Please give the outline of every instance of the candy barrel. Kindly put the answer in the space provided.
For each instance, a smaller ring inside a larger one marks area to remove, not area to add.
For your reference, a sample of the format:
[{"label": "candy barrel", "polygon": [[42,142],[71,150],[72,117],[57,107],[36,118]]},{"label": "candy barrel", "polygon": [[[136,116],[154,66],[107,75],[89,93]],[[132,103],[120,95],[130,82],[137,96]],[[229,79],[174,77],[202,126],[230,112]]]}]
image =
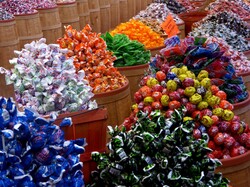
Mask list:
[{"label": "candy barrel", "polygon": [[118,25],[120,24],[120,10],[119,6],[120,0],[110,0],[111,12],[111,29],[113,29]]},{"label": "candy barrel", "polygon": [[136,6],[135,14],[138,14],[141,10],[141,0],[135,0],[136,5],[135,8]]},{"label": "candy barrel", "polygon": [[193,22],[194,23],[199,21],[207,15],[207,11],[191,11],[193,12],[182,13],[177,15],[184,21],[185,27],[185,34],[188,34],[191,30]]},{"label": "candy barrel", "polygon": [[[234,108],[233,112],[240,117],[241,120],[249,124],[250,124],[250,117],[249,119],[250,113],[250,96],[247,96],[249,97],[245,100],[241,102],[234,104],[233,103]],[[250,94],[250,92],[247,93]]]},{"label": "candy barrel", "polygon": [[40,19],[38,11],[33,12],[35,13],[29,14],[15,15],[17,31],[19,39],[20,46],[22,49],[24,45],[31,42],[35,40],[38,40],[43,37],[43,36]]},{"label": "candy barrel", "polygon": [[129,81],[130,88],[131,100],[133,103],[134,99],[133,97],[135,92],[139,90],[140,86],[139,85],[141,79],[144,75],[146,71],[147,71],[149,66],[148,63],[146,64],[138,65],[134,66],[120,67],[117,68],[120,73],[126,76]]},{"label": "candy barrel", "polygon": [[36,10],[38,10],[41,24],[42,31],[43,33],[43,37],[46,38],[47,43],[55,43],[58,38],[62,36],[62,30],[61,28],[62,26],[59,14],[59,11],[57,7],[53,7],[51,8],[41,8]]},{"label": "candy barrel", "polygon": [[99,106],[103,106],[103,107],[107,108],[108,114],[108,118],[107,123],[112,126],[121,125],[125,118],[129,116],[130,114],[131,100],[129,83],[127,80],[127,84],[124,86],[118,89],[105,93],[95,94],[94,98]]},{"label": "candy barrel", "polygon": [[99,0],[88,0],[90,15],[90,24],[94,32],[101,32],[101,24],[100,9]]},{"label": "candy barrel", "polygon": [[101,24],[101,32],[103,33],[109,31],[109,30],[111,27],[111,21],[110,23],[111,17],[110,4],[109,0],[99,0],[100,8]]},{"label": "candy barrel", "polygon": [[141,0],[141,10],[145,10],[147,7],[147,1],[145,0]]},{"label": "candy barrel", "polygon": [[147,0],[147,4],[149,5],[149,4],[153,3],[153,0]]},{"label": "candy barrel", "polygon": [[127,0],[128,8],[129,6],[128,11],[128,17],[129,19],[135,16],[136,6],[135,8],[136,3],[135,5],[135,0]]},{"label": "candy barrel", "polygon": [[120,21],[121,23],[126,22],[129,20],[128,13],[128,11],[130,7],[128,7],[128,3],[127,0],[120,0],[119,9],[120,7]]},{"label": "candy barrel", "polygon": [[153,57],[157,54],[160,54],[160,50],[164,48],[165,48],[164,44],[163,46],[161,46],[153,48],[147,48],[147,50],[150,50],[152,58]]},{"label": "candy barrel", "polygon": [[237,75],[242,77],[245,85],[246,86],[248,91],[250,91],[250,71],[248,72],[238,73]]},{"label": "candy barrel", "polygon": [[79,17],[80,29],[84,28],[86,25],[87,24],[91,23],[90,22],[90,16],[89,9],[88,0],[76,0],[77,4],[78,13]]},{"label": "candy barrel", "polygon": [[184,39],[186,35],[185,30],[185,25],[184,21],[180,21],[182,22],[177,23],[178,28],[180,32],[178,35],[180,38],[180,39]]},{"label": "candy barrel", "polygon": [[216,172],[220,172],[222,173],[224,177],[228,178],[230,181],[230,185],[237,187],[250,187],[250,151],[248,151],[248,152],[242,155],[235,157],[227,159],[221,159],[222,165],[216,169]]},{"label": "candy barrel", "polygon": [[90,180],[90,175],[92,171],[96,169],[96,163],[91,160],[91,151],[105,152],[106,148],[107,123],[107,109],[103,108],[99,108],[94,110],[84,111],[73,112],[68,114],[60,114],[55,122],[58,126],[62,120],[66,117],[71,117],[73,123],[71,127],[63,127],[65,134],[65,139],[69,140],[81,138],[86,138],[87,144],[88,144],[85,148],[85,152],[80,155],[80,159],[83,164],[83,169],[82,169],[84,176],[84,180],[87,184]]}]

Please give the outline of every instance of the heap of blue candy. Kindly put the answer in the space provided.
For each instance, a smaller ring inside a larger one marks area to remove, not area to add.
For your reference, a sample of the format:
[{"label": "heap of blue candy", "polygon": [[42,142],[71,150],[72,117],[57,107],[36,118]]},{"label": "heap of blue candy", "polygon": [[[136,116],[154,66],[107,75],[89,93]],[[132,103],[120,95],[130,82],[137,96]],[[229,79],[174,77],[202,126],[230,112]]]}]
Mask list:
[{"label": "heap of blue candy", "polygon": [[80,187],[84,186],[83,174],[81,170],[83,166],[82,162],[80,162],[80,154],[84,152],[84,146],[87,144],[84,138],[73,140],[65,140],[64,133],[60,128],[62,126],[69,126],[73,124],[71,118],[66,118],[61,122],[60,127],[52,123],[56,120],[56,115],[52,114],[46,119],[40,116],[36,111],[26,108],[24,112],[20,112],[11,98],[7,99],[2,97],[0,100],[0,174],[0,186],[9,187],[30,186],[28,187],[39,186],[65,186]]}]

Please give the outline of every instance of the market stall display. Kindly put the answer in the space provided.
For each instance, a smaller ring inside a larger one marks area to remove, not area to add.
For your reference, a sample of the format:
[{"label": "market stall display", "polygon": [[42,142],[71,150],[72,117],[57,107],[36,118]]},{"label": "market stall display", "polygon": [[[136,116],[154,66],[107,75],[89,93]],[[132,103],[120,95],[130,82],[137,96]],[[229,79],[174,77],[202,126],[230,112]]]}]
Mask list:
[{"label": "market stall display", "polygon": [[[83,138],[65,141],[64,136],[64,132],[57,126],[53,124],[55,118],[53,117],[47,120],[40,116],[39,116],[37,112],[26,108],[22,113],[18,111],[14,103],[11,99],[1,98],[1,115],[9,116],[6,118],[2,118],[0,125],[1,127],[1,158],[2,162],[1,167],[1,172],[5,174],[1,176],[0,183],[6,186],[43,186],[56,185],[60,186],[65,185],[84,186],[83,176],[81,169],[83,165],[79,158],[79,154],[83,153],[87,141]],[[68,124],[66,119],[60,124],[63,126]]]}]

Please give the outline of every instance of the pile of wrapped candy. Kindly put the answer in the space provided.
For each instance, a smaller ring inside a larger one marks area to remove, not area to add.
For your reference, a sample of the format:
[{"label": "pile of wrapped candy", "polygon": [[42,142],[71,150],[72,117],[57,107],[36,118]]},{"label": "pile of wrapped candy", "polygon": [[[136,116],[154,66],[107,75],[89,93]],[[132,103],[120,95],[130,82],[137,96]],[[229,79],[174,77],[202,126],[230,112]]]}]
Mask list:
[{"label": "pile of wrapped candy", "polygon": [[14,15],[16,15],[31,14],[37,12],[34,8],[32,4],[33,4],[28,1],[24,0],[9,0],[7,1],[3,1],[1,4],[2,7],[7,11]]},{"label": "pile of wrapped candy", "polygon": [[21,51],[14,51],[19,56],[9,61],[14,65],[14,68],[6,72],[8,81],[14,83],[14,87],[18,104],[22,107],[32,108],[42,114],[48,114],[52,112],[62,113],[95,108],[97,107],[96,101],[90,101],[93,96],[92,89],[89,84],[85,79],[85,72],[83,71],[76,72],[73,62],[73,58],[66,58],[67,49],[60,49],[59,45],[55,44],[46,45],[46,39],[43,38],[38,41],[34,41],[29,44],[26,44]]},{"label": "pile of wrapped candy", "polygon": [[231,59],[230,61],[234,67],[237,74],[238,73],[250,72],[250,62],[244,54],[245,53],[240,52],[236,50],[235,50],[222,39],[221,38],[209,37],[208,37],[206,42],[207,44],[214,43],[215,43],[219,44],[221,51],[225,51],[224,52],[223,56],[226,56],[230,58]]},{"label": "pile of wrapped candy", "polygon": [[[0,182],[1,186],[27,186],[31,187],[40,186],[75,186],[79,187],[84,185],[82,170],[83,163],[79,161],[79,155],[84,152],[84,146],[87,144],[84,138],[69,141],[64,139],[64,132],[57,126],[53,124],[56,117],[52,117],[49,119],[45,119],[39,116],[37,112],[26,108],[24,112],[19,112],[11,99],[2,98],[0,99],[1,117],[0,126],[1,132],[0,149],[1,171]],[[72,123],[70,119],[66,118],[62,121],[61,126],[71,125]]]},{"label": "pile of wrapped candy", "polygon": [[171,11],[172,12],[176,14],[177,14],[187,11],[186,9],[182,4],[175,0],[154,0],[155,3],[165,3],[167,6]]},{"label": "pile of wrapped candy", "polygon": [[[222,90],[227,93],[227,100],[231,103],[237,103],[243,101],[248,97],[248,93],[246,88],[243,82],[242,77],[237,76],[234,67],[230,61],[230,57],[228,55],[224,55],[224,51],[221,50],[220,45],[214,40],[210,40],[210,42],[206,42],[207,38],[202,37],[202,38],[187,37],[181,42],[178,37],[174,36],[166,40],[165,41],[166,48],[161,50],[161,56],[156,56],[152,61],[150,65],[156,69],[168,68],[169,66],[181,64],[186,65],[190,71],[194,72],[197,75],[201,70],[205,70],[209,72],[209,78],[211,78],[212,83],[218,86]],[[237,90],[237,92],[234,91]]]},{"label": "pile of wrapped candy", "polygon": [[32,5],[34,8],[35,9],[36,9],[51,8],[56,7],[56,3],[54,2],[52,1],[54,0],[29,0]]},{"label": "pile of wrapped candy", "polygon": [[118,89],[122,87],[127,84],[127,80],[113,65],[113,63],[116,58],[115,56],[112,56],[112,52],[108,51],[105,41],[100,37],[102,35],[92,32],[92,28],[87,24],[81,31],[74,30],[70,25],[65,28],[65,32],[64,37],[58,39],[58,43],[62,49],[68,49],[67,56],[69,57],[73,57],[74,61],[74,65],[77,72],[82,70],[86,73],[85,79],[88,80],[90,85],[93,89],[93,93],[103,93]]},{"label": "pile of wrapped candy", "polygon": [[206,22],[195,28],[189,33],[190,36],[199,37],[207,37],[212,36],[216,37],[221,38],[226,41],[229,45],[233,47],[233,49],[244,52],[250,50],[250,45],[244,36],[240,35],[236,32],[232,30],[227,26],[223,24],[219,24],[214,22]]},{"label": "pile of wrapped candy", "polygon": [[250,28],[247,22],[244,21],[236,14],[228,12],[221,12],[214,14],[210,14],[204,18],[200,21],[193,24],[193,27],[197,27],[204,23],[223,24],[228,28],[233,31],[240,35],[241,35],[246,38],[250,38]]},{"label": "pile of wrapped candy", "polygon": [[207,10],[212,14],[220,12],[224,12],[224,11],[228,12],[232,12],[238,15],[243,19],[248,19],[249,17],[249,11],[244,8],[243,8],[241,4],[237,3],[238,1],[239,0],[235,1],[221,0],[217,0],[214,2],[209,4],[209,6],[205,9]]},{"label": "pile of wrapped candy", "polygon": [[143,44],[144,44],[147,49],[152,48],[160,47],[164,45],[164,40],[160,35],[155,32],[149,27],[141,22],[141,21],[133,19],[130,19],[128,22],[122,23],[115,28],[115,29],[110,32],[111,35],[120,34],[124,34],[128,36],[131,40],[136,40]]},{"label": "pile of wrapped candy", "polygon": [[13,14],[9,13],[9,12],[2,8],[0,8],[0,21],[5,20],[10,20],[14,18]]},{"label": "pile of wrapped candy", "polygon": [[179,23],[183,23],[183,22],[177,15],[172,13],[167,7],[165,3],[152,3],[144,10],[140,11],[137,15],[133,17],[133,19],[141,21],[143,23],[148,26],[154,31],[159,34],[163,34],[165,33],[161,26],[161,23],[164,22],[169,13],[170,14],[171,14],[177,25]]}]

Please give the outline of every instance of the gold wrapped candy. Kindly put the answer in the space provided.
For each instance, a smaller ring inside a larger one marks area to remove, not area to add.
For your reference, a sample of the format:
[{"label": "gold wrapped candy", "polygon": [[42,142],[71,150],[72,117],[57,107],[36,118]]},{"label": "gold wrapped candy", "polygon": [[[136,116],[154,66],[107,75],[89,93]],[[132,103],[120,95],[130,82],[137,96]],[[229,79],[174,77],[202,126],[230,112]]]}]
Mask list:
[{"label": "gold wrapped candy", "polygon": [[192,104],[196,104],[196,105],[200,102],[202,101],[202,96],[200,94],[196,93],[190,97],[189,100]]}]

